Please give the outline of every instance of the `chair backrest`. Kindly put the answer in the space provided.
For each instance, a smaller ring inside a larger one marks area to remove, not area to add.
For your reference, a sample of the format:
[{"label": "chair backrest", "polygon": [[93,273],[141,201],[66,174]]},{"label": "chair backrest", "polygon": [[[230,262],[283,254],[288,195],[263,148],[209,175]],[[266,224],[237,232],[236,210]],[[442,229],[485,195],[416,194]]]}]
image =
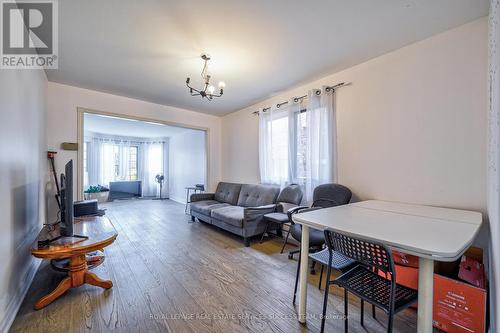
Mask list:
[{"label": "chair backrest", "polygon": [[395,278],[394,262],[391,251],[388,247],[380,243],[371,241],[365,239],[352,237],[329,229],[324,231],[326,243],[329,249],[336,251],[364,265],[372,268],[376,268],[386,273],[390,274],[393,281]]},{"label": "chair backrest", "polygon": [[323,184],[318,186],[314,189],[313,196],[313,207],[320,207],[325,208],[348,204],[352,196],[352,192],[346,187],[342,185],[333,183],[331,184]]},{"label": "chair backrest", "polygon": [[276,201],[279,203],[287,203],[295,205],[299,205],[301,202],[303,197],[303,193],[299,185],[297,184],[291,184],[282,189]]}]

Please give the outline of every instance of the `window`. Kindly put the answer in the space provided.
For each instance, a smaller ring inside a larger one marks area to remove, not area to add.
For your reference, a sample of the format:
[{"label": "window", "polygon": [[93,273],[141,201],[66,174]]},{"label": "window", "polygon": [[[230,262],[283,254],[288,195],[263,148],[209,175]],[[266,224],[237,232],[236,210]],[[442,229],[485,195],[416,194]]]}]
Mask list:
[{"label": "window", "polygon": [[280,109],[281,103],[276,107],[259,113],[259,161],[261,182],[278,184],[283,187],[290,183],[296,183],[303,186],[305,200],[309,202],[312,200],[314,188],[321,184],[332,182],[336,179],[336,118],[333,91],[323,90],[312,90],[308,92],[306,103],[302,98],[298,104],[293,100],[284,108]]},{"label": "window", "polygon": [[295,171],[294,180],[295,183],[302,183],[306,178],[307,141],[307,122],[306,124],[307,119],[305,110],[303,110],[297,113],[296,113],[294,118],[295,122],[295,148],[294,146],[295,157],[293,161],[295,162],[294,171]]},{"label": "window", "polygon": [[282,117],[272,120],[268,130],[268,135],[272,143],[270,153],[273,159],[275,160],[271,168],[271,179],[275,179],[277,183],[279,179],[288,179],[288,174],[289,170],[288,163],[288,117]]},{"label": "window", "polygon": [[88,156],[89,152],[89,146],[90,142],[85,141],[83,147],[83,159],[84,177],[84,184],[88,184],[88,180],[89,176],[88,173],[89,165],[88,167],[89,160]]},{"label": "window", "polygon": [[138,179],[138,158],[137,160],[138,152],[138,146],[130,146],[129,149],[129,172],[128,179],[133,181]]},{"label": "window", "polygon": [[120,178],[120,146],[116,145],[112,145],[112,152],[113,168],[115,180]]},{"label": "window", "polygon": [[105,144],[104,154],[111,163],[112,171],[112,177],[109,181],[121,180],[125,180],[129,181],[138,179],[138,146],[127,146],[116,144]]},{"label": "window", "polygon": [[292,113],[285,112],[281,114],[269,116],[263,124],[266,133],[265,138],[265,147],[260,147],[265,151],[264,156],[265,161],[262,166],[265,170],[265,178],[263,181],[269,183],[281,184],[291,182],[300,184],[304,183],[307,176],[306,172],[307,150],[307,119],[305,110],[300,111],[298,110]]}]

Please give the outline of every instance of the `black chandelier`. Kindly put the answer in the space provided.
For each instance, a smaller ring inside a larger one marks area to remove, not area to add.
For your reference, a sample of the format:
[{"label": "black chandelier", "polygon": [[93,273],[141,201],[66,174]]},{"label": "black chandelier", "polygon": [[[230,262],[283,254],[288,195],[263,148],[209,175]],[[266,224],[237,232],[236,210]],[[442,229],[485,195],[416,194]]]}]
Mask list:
[{"label": "black chandelier", "polygon": [[201,74],[201,76],[204,81],[204,88],[201,90],[194,88],[189,85],[190,79],[188,76],[186,80],[186,85],[189,89],[191,96],[200,96],[209,100],[211,100],[215,97],[221,97],[223,94],[223,90],[225,87],[225,83],[221,81],[218,85],[219,89],[220,89],[219,94],[214,94],[215,90],[214,86],[210,84],[211,74],[208,69],[208,61],[210,60],[210,56],[206,54],[202,54],[201,57],[204,61],[204,65]]}]

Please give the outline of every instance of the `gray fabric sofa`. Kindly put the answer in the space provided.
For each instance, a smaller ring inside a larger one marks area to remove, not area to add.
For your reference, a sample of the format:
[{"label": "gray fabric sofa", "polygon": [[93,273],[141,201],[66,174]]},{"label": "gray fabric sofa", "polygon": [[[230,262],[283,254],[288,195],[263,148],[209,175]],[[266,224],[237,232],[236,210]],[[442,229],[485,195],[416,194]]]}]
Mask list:
[{"label": "gray fabric sofa", "polygon": [[190,198],[191,204],[190,203],[191,219],[194,221],[196,217],[201,221],[215,225],[223,229],[243,237],[245,247],[250,245],[249,237],[261,234],[265,231],[266,223],[262,220],[265,214],[273,212],[277,210],[276,200],[280,191],[279,187],[267,185],[257,185],[220,182],[215,193],[204,193],[192,194]]}]

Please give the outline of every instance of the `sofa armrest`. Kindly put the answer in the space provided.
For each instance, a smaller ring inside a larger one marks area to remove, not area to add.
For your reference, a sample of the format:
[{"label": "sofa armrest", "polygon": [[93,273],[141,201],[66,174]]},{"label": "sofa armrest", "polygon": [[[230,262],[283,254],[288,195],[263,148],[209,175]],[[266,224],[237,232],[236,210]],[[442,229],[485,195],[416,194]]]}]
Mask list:
[{"label": "sofa armrest", "polygon": [[277,205],[275,204],[271,204],[269,205],[254,207],[248,207],[244,208],[244,221],[247,222],[258,222],[262,220],[264,215],[266,214],[275,212],[276,210]]},{"label": "sofa armrest", "polygon": [[215,193],[195,193],[190,195],[190,202],[194,202],[208,200],[214,200],[215,196]]}]

